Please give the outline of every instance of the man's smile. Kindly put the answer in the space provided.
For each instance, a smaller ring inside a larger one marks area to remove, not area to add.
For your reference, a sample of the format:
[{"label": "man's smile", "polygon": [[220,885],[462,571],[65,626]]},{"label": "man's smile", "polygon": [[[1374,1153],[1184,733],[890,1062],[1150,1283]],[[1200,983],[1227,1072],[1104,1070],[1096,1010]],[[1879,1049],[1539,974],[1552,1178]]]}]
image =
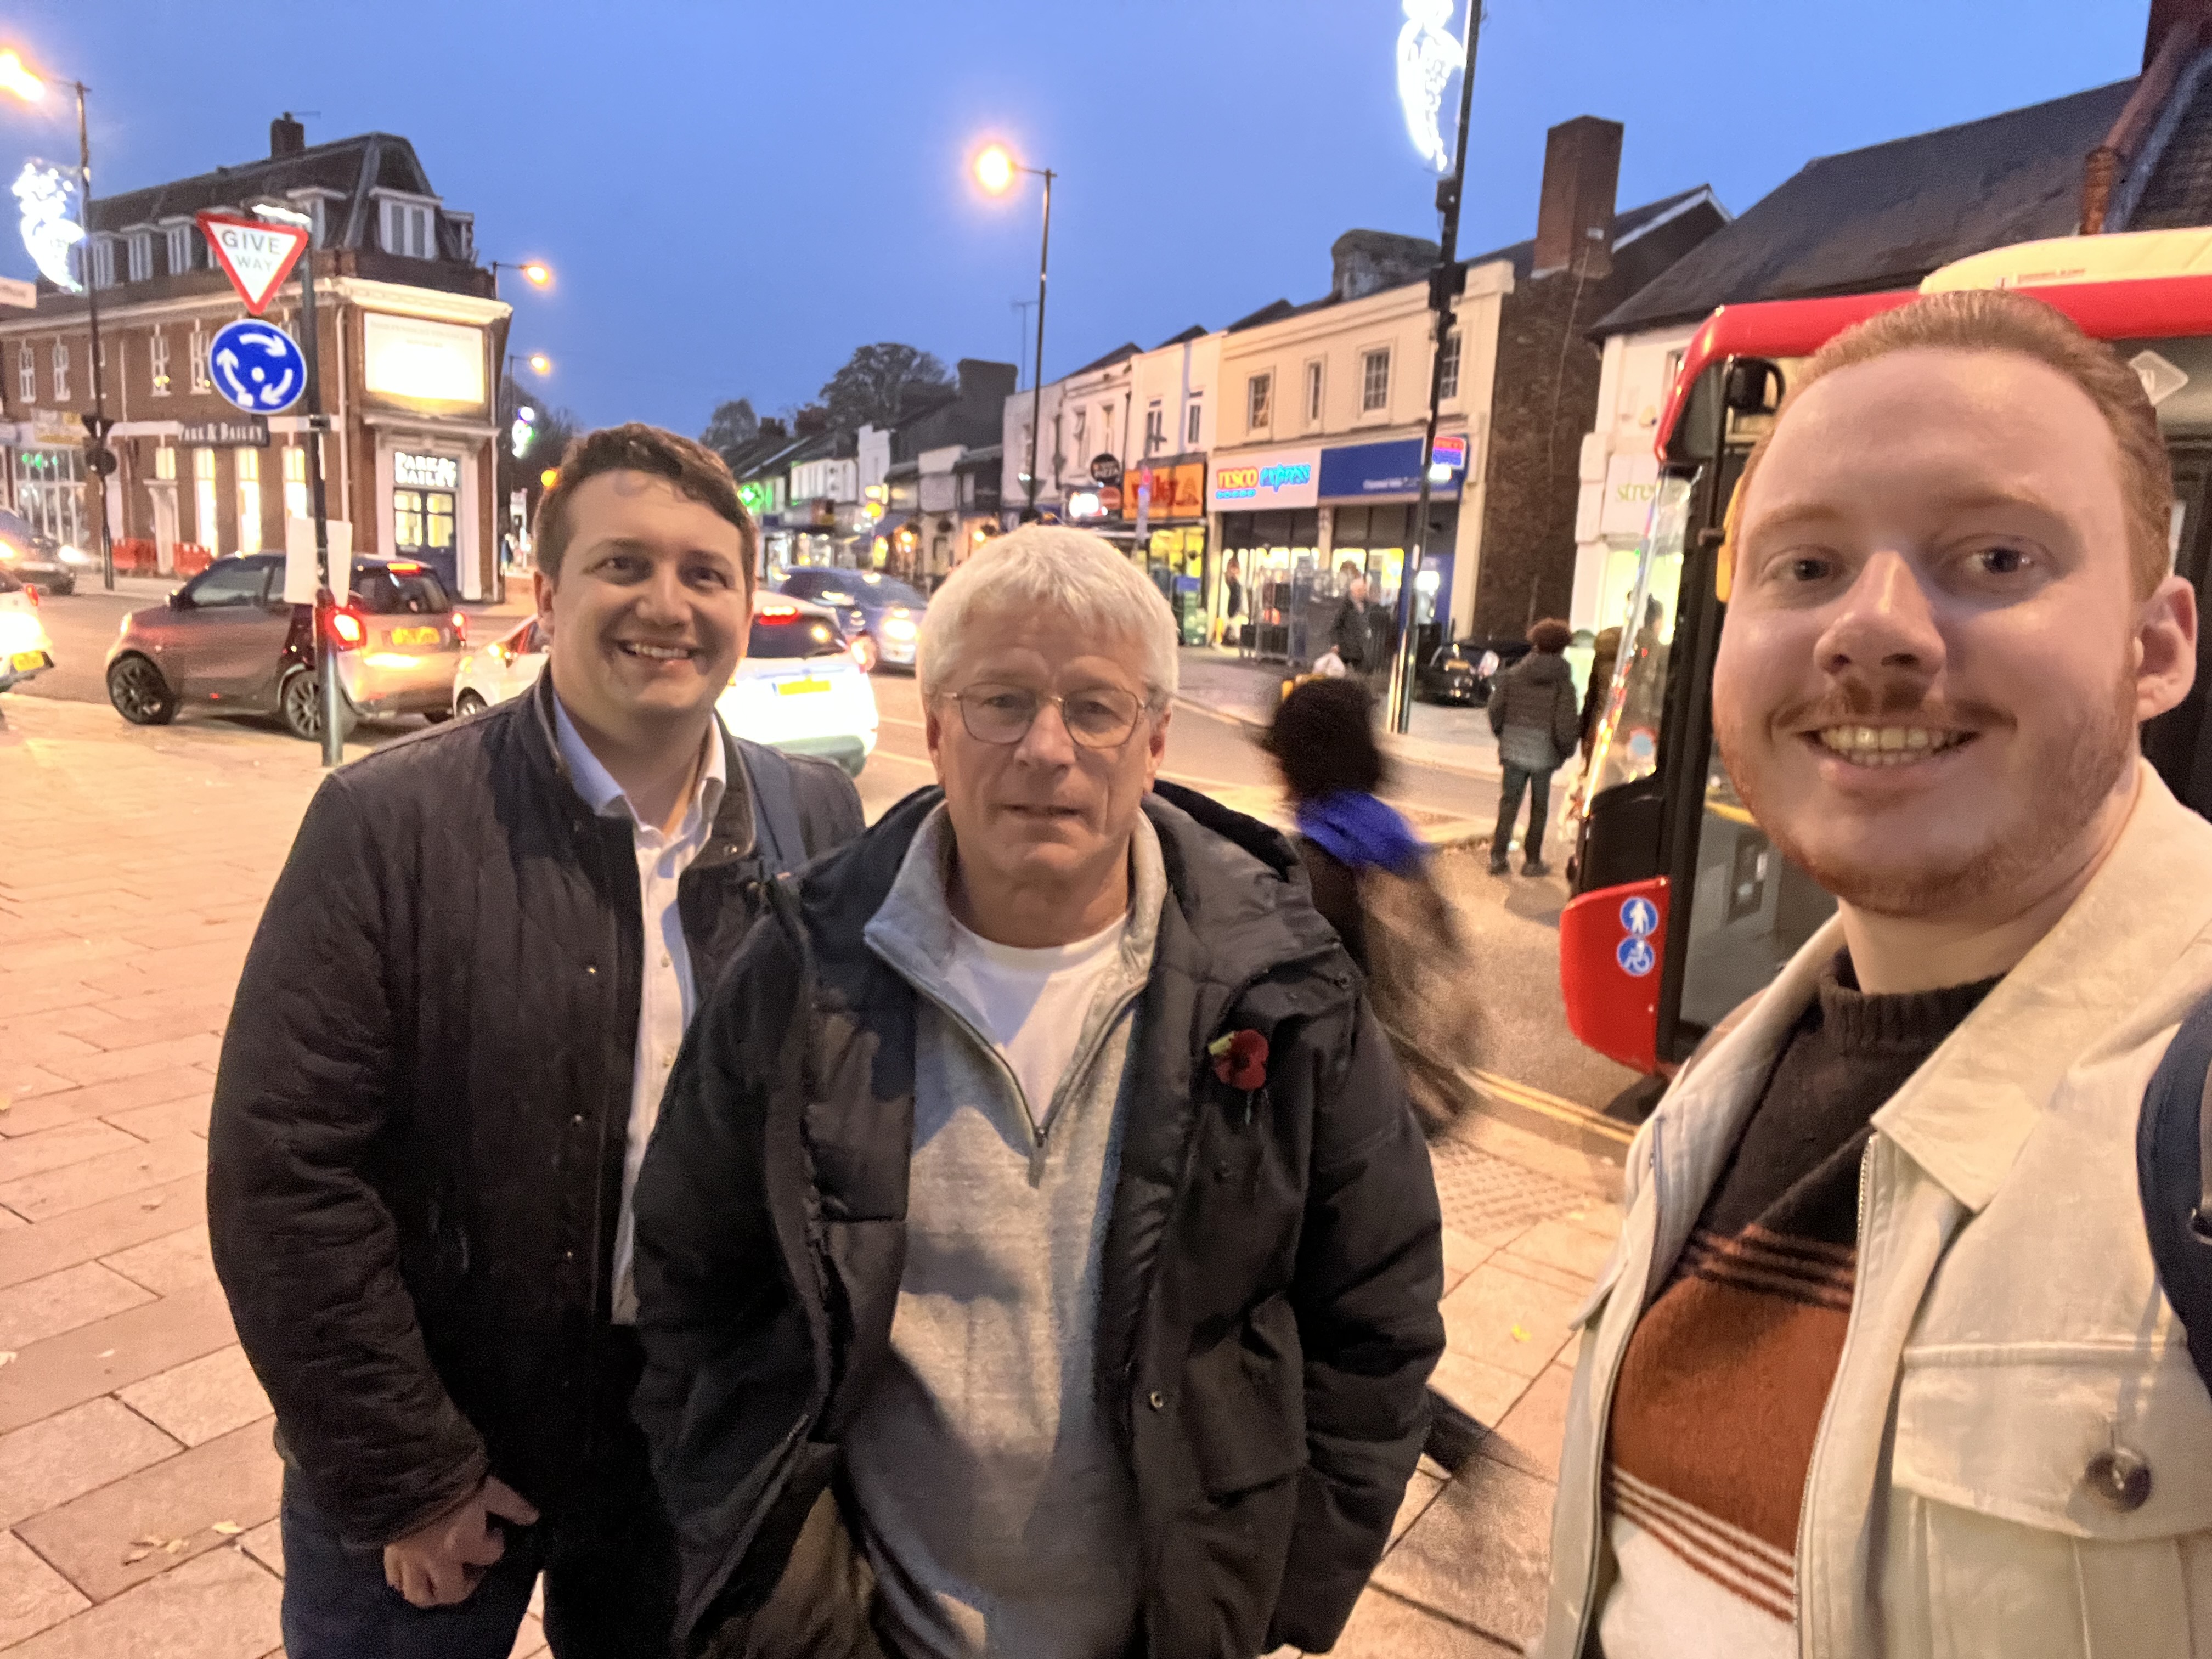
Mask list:
[{"label": "man's smile", "polygon": [[1893,767],[1923,763],[1973,740],[1975,732],[1942,726],[1854,724],[1829,725],[1802,735],[1827,752],[1858,767]]}]

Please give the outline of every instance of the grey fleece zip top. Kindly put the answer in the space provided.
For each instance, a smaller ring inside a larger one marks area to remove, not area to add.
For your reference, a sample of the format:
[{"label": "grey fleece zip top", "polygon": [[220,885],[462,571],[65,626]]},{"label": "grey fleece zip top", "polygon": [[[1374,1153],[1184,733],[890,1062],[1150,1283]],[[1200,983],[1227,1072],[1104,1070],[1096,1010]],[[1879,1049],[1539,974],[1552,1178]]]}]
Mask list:
[{"label": "grey fleece zip top", "polygon": [[1132,908],[1118,958],[1101,978],[1054,1100],[1031,1106],[980,1015],[943,975],[954,939],[945,895],[951,850],[951,822],[940,805],[916,833],[890,893],[864,932],[868,947],[917,992],[915,1127],[908,1190],[908,1244],[885,1371],[848,1432],[845,1451],[866,1545],[899,1651],[947,1659],[998,1654],[1029,1659],[1091,1659],[1123,1651],[1136,1626],[1139,1579],[1133,1481],[1096,1400],[1094,1358],[1103,1252],[1118,1170],[1123,1087],[1136,1002],[1149,979],[1167,884],[1157,832],[1139,816],[1131,848]]}]

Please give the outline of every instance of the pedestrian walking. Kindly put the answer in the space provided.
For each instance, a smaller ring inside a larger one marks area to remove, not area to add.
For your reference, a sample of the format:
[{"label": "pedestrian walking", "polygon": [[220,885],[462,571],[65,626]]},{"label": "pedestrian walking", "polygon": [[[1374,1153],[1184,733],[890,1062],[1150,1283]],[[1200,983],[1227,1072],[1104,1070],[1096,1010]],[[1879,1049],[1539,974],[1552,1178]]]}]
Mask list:
[{"label": "pedestrian walking", "polygon": [[1542,876],[1550,872],[1542,855],[1553,773],[1577,749],[1581,722],[1571,668],[1563,654],[1573,635],[1566,622],[1548,617],[1532,625],[1527,635],[1532,651],[1493,679],[1488,707],[1489,723],[1498,739],[1502,774],[1498,813],[1491,845],[1490,873],[1505,875],[1515,822],[1525,791],[1530,809],[1522,842],[1524,875]]},{"label": "pedestrian walking", "polygon": [[1242,643],[1242,626],[1245,615],[1246,601],[1240,562],[1233,554],[1226,561],[1223,570],[1221,626],[1218,631],[1216,642],[1235,646]]},{"label": "pedestrian walking", "polygon": [[[2182,806],[2140,755],[2137,724],[2181,702],[2197,662],[2195,606],[2169,556],[2172,482],[2151,404],[2130,366],[2022,292],[1927,296],[1840,334],[1804,366],[1746,471],[1711,699],[1720,757],[1758,828],[1836,899],[1838,912],[1682,1072],[1628,1154],[1626,1229],[1583,1322],[1555,1512],[1544,1656],[1698,1654],[2185,1656],[2211,1651],[2212,1406],[2153,1264],[2136,1168],[2144,1090],[2182,1018],[2212,994],[2212,827]],[[2204,1081],[2200,1058],[2187,1102],[2192,1132]]]},{"label": "pedestrian walking", "polygon": [[1429,851],[1401,814],[1376,794],[1386,769],[1374,732],[1375,699],[1359,681],[1334,678],[1296,684],[1282,702],[1261,746],[1276,759],[1292,804],[1298,851],[1318,909],[1366,977],[1370,1000],[1393,1046],[1425,1131],[1433,1139],[1458,1121],[1474,1103],[1467,1072],[1479,1062],[1485,1022],[1476,998],[1480,979],[1452,906],[1435,880]]},{"label": "pedestrian walking", "polygon": [[1349,672],[1368,678],[1388,673],[1394,631],[1392,617],[1382,606],[1370,602],[1368,578],[1355,567],[1350,567],[1346,588],[1332,623],[1328,642]]},{"label": "pedestrian walking", "polygon": [[594,432],[571,445],[539,510],[535,599],[550,659],[533,692],[351,763],[327,778],[309,807],[250,950],[223,1046],[210,1124],[209,1205],[213,1255],[245,1350],[276,1408],[284,1470],[283,1630],[290,1659],[403,1654],[505,1659],[542,1570],[547,1638],[561,1659],[665,1656],[677,1589],[675,1547],[628,1403],[643,1361],[635,1328],[632,1188],[666,1078],[696,1002],[760,913],[772,878],[858,833],[858,796],[841,771],[731,737],[714,712],[746,644],[757,532],[719,457],[688,439],[636,424]]},{"label": "pedestrian walking", "polygon": [[755,1656],[1022,1655],[1024,1659],[1241,1659],[1280,1645],[1326,1650],[1376,1565],[1425,1438],[1425,1380],[1442,1348],[1440,1219],[1425,1154],[1396,1070],[1341,945],[1308,900],[1296,852],[1267,828],[1157,778],[1178,674],[1175,623],[1158,591],[1105,541],[1073,528],[1030,526],[988,545],[952,573],[927,616],[919,654],[927,740],[940,780],[787,884],[712,995],[678,1066],[638,1190],[641,1327],[649,1358],[637,1406],[684,1553],[681,1649]]}]

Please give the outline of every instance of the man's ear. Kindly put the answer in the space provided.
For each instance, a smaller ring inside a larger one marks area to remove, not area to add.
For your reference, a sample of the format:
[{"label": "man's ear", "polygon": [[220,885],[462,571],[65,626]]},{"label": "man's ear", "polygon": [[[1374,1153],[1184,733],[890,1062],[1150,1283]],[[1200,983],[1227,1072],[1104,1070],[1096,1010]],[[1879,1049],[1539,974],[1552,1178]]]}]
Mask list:
[{"label": "man's ear", "polygon": [[2141,723],[2180,705],[2194,683],[2197,665],[2198,618],[2194,590],[2184,578],[2170,574],[2138,609],[2135,641],[2136,647],[2136,720]]},{"label": "man's ear", "polygon": [[554,631],[554,600],[556,586],[556,579],[541,568],[532,571],[532,596],[541,634],[550,641]]}]

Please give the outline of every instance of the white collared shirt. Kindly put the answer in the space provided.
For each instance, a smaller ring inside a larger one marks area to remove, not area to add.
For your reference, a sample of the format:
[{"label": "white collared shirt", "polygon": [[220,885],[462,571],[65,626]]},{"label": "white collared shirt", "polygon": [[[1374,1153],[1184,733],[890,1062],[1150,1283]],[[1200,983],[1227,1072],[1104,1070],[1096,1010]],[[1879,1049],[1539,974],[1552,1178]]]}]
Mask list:
[{"label": "white collared shirt", "polygon": [[643,821],[624,792],[583,740],[556,696],[553,699],[557,744],[577,792],[599,817],[628,817],[632,820],[643,920],[643,956],[632,1091],[613,1266],[611,1318],[617,1324],[635,1324],[638,1306],[632,1278],[635,1186],[677,1052],[696,1006],[696,990],[678,902],[679,878],[706,845],[727,784],[726,762],[719,723],[709,728],[703,765],[683,819],[672,835]]}]

